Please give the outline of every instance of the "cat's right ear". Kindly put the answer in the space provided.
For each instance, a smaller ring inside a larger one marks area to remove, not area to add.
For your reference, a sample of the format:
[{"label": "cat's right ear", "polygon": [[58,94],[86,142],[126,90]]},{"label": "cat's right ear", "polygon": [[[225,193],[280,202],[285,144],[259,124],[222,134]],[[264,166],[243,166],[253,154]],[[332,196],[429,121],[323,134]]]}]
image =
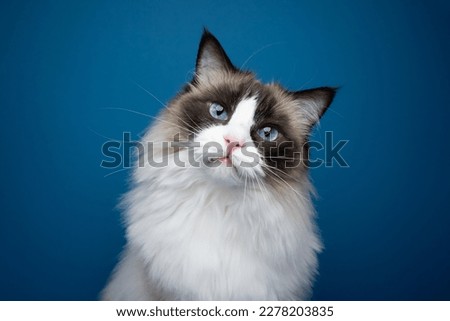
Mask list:
[{"label": "cat's right ear", "polygon": [[215,36],[210,33],[207,29],[204,29],[202,37],[199,46],[196,62],[196,67],[195,76],[194,80],[199,80],[203,78],[209,78],[215,74],[217,74],[217,71],[235,71],[236,69],[231,62],[223,48]]}]

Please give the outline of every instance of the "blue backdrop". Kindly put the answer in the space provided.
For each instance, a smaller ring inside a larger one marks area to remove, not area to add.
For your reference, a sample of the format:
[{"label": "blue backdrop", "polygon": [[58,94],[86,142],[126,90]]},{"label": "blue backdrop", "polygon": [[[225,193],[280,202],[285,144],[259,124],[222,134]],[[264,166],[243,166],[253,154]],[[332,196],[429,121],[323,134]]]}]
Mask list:
[{"label": "blue backdrop", "polygon": [[202,27],[206,26],[218,37],[236,65],[240,66],[254,53],[246,65],[266,81],[278,80],[291,89],[328,85],[343,86],[313,137],[323,142],[325,131],[333,130],[335,139],[349,139],[342,153],[351,167],[321,167],[310,172],[320,197],[317,201],[318,219],[326,249],[320,256],[320,275],[316,282],[313,300],[435,300],[450,299],[450,225],[448,148],[449,108],[450,7],[448,1],[292,1],[278,0],[257,2],[169,1],[4,1],[0,4],[0,132],[2,137],[0,164],[1,191],[0,224],[0,299],[29,300],[95,300],[116,261],[124,241],[119,212],[114,208],[120,195],[126,190],[127,170],[115,173],[100,167],[102,143],[109,138],[120,139],[123,131],[128,131],[137,138],[150,121],[145,116],[107,108],[125,108],[153,115],[161,108],[159,103],[137,85],[144,87],[165,103],[191,77]]}]

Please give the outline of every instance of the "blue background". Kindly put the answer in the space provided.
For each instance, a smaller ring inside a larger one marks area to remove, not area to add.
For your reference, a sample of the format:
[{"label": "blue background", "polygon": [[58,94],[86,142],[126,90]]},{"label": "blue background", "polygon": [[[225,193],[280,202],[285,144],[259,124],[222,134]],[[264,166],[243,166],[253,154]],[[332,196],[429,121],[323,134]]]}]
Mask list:
[{"label": "blue background", "polygon": [[314,168],[311,174],[320,196],[317,202],[319,222],[326,249],[320,257],[320,273],[315,286],[313,300],[450,300],[450,287],[449,124],[450,7],[447,1],[276,1],[255,2],[168,1],[3,1],[0,6],[0,130],[1,136],[0,299],[29,300],[95,300],[116,261],[124,241],[119,210],[114,209],[118,198],[126,189],[128,170],[115,173],[100,167],[102,143],[108,138],[121,139],[122,132],[128,131],[137,138],[150,121],[144,116],[109,108],[125,108],[153,115],[161,108],[160,104],[137,85],[141,85],[166,103],[191,76],[202,27],[207,26],[220,40],[235,64],[241,66],[251,54],[259,50],[245,65],[265,81],[278,80],[291,89],[340,84],[342,88],[313,137],[322,142],[326,130],[333,130],[335,139],[351,140],[341,152],[351,167]]}]

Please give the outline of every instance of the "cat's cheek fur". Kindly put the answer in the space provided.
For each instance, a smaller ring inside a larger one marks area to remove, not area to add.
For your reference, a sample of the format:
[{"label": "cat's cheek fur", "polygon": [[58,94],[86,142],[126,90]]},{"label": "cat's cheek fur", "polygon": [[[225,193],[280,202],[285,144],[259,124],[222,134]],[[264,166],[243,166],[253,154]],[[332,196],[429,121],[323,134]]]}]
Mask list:
[{"label": "cat's cheek fur", "polygon": [[265,176],[263,169],[263,161],[259,152],[251,141],[247,146],[241,149],[236,150],[232,155],[232,160],[236,167],[236,169],[240,176],[241,180],[247,183],[247,180],[252,181],[257,180],[261,181]]}]

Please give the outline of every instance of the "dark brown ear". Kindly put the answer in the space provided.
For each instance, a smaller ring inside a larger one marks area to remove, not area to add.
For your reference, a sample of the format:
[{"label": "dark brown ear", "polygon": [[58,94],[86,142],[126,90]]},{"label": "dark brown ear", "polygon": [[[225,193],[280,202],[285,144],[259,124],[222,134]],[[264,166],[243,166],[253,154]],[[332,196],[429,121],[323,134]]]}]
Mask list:
[{"label": "dark brown ear", "polygon": [[319,88],[311,89],[293,92],[290,92],[299,103],[306,117],[312,127],[320,119],[327,109],[331,104],[334,98],[338,88],[332,87],[321,87]]},{"label": "dark brown ear", "polygon": [[202,37],[199,46],[196,62],[196,76],[207,76],[209,72],[220,70],[225,70],[232,71],[236,70],[219,42],[215,36],[210,33],[207,29],[204,29]]}]

